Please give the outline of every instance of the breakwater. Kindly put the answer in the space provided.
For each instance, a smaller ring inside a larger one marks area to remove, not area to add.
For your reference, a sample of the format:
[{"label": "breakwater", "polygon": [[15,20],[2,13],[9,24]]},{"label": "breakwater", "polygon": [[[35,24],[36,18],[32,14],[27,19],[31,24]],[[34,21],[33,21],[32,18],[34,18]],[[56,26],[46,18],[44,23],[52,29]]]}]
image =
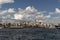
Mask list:
[{"label": "breakwater", "polygon": [[54,29],[42,28],[28,28],[18,29],[14,28],[16,29],[5,28],[4,29],[0,29],[0,40],[60,40],[60,29]]}]

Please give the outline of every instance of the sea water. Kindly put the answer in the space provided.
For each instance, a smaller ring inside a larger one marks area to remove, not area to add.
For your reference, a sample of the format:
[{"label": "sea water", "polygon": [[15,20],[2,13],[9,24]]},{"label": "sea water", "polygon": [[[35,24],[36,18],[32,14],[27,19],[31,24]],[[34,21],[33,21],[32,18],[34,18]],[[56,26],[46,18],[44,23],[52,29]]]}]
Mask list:
[{"label": "sea water", "polygon": [[55,29],[51,28],[53,29],[45,28],[26,28],[18,29],[14,28],[16,29],[5,28],[4,29],[0,29],[0,40],[60,40],[60,29],[59,29],[53,28]]}]

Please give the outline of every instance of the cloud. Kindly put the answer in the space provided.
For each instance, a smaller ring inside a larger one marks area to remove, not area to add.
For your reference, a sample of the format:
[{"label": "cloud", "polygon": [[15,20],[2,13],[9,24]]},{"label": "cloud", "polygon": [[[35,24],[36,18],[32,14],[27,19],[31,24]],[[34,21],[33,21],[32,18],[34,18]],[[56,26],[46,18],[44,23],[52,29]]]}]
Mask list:
[{"label": "cloud", "polygon": [[15,9],[14,8],[10,8],[6,10],[0,10],[0,18],[11,18],[9,19],[13,18],[14,12],[15,14]]},{"label": "cloud", "polygon": [[[50,23],[52,19],[54,21],[52,22],[59,23],[60,23],[60,9],[59,8],[55,8],[55,11],[51,12],[44,11],[40,11],[35,8],[31,6],[26,7],[25,9],[19,8],[15,10],[14,8],[10,8],[6,10],[0,10],[0,17],[4,18],[17,19],[26,21],[30,21],[39,20],[45,22],[43,21],[48,22],[50,21]],[[48,13],[47,15],[45,14]],[[16,11],[17,10],[19,11]]]},{"label": "cloud", "polygon": [[11,18],[11,15],[5,15],[7,16],[2,16],[3,20],[4,19],[8,18],[6,17]]},{"label": "cloud", "polygon": [[11,13],[15,13],[15,9],[14,8],[10,8],[7,10],[0,10],[0,15],[8,14]]},{"label": "cloud", "polygon": [[[21,19],[25,20],[30,19],[37,13],[37,10],[33,7],[30,6],[26,7],[26,9],[23,9],[19,8],[19,11],[14,15],[15,19]],[[20,11],[20,9],[21,9],[21,10]],[[19,16],[19,17],[18,18],[18,16]]]},{"label": "cloud", "polygon": [[60,9],[56,8],[56,12],[55,10],[56,13],[60,13]]},{"label": "cloud", "polygon": [[60,17],[55,17],[54,24],[56,24],[60,23]]},{"label": "cloud", "polygon": [[60,23],[60,9],[59,8],[55,8],[55,11],[51,12],[49,12],[49,15],[53,16],[51,17],[53,21],[53,23]]},{"label": "cloud", "polygon": [[0,0],[0,7],[2,4],[9,3],[13,3],[15,1],[13,0]]},{"label": "cloud", "polygon": [[60,14],[60,9],[59,8],[55,8],[55,11],[51,12],[48,13],[51,15],[56,14]]},{"label": "cloud", "polygon": [[48,15],[43,18],[50,18],[51,16],[52,15]]},{"label": "cloud", "polygon": [[3,14],[7,13],[7,10],[2,10],[4,11],[0,11],[0,15],[4,15]]},{"label": "cloud", "polygon": [[9,8],[7,12],[10,13],[14,13],[15,11],[15,9],[13,8]]},{"label": "cloud", "polygon": [[19,14],[15,14],[14,17],[14,19],[22,19],[23,17],[23,15]]},{"label": "cloud", "polygon": [[2,16],[2,18],[8,18],[13,19],[11,18],[16,19],[27,21],[32,21],[37,20],[48,21],[51,17],[50,13],[49,15],[44,15],[48,12],[44,11],[39,11],[35,8],[31,6],[29,6],[24,9],[18,8],[18,10],[17,12],[14,8],[10,8],[6,10],[1,10],[0,12],[0,16]]},{"label": "cloud", "polygon": [[40,20],[45,19],[45,20],[50,18],[52,16],[49,15],[45,16],[44,13],[45,15],[46,11],[39,11],[33,7],[29,6],[24,9],[19,8],[19,10],[15,15],[14,13],[14,18],[17,19],[28,21],[29,21],[33,20],[31,21],[36,20]]},{"label": "cloud", "polygon": [[45,16],[43,14],[41,15],[36,16],[36,18],[43,18]]}]

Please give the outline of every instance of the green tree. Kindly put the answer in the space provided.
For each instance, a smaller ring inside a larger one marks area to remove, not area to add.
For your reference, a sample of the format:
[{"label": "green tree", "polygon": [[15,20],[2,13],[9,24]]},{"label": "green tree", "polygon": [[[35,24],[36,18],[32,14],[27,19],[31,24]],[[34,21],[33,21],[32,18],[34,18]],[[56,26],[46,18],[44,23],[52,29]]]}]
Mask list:
[{"label": "green tree", "polygon": [[11,27],[11,23],[8,23],[7,26],[10,27]]}]

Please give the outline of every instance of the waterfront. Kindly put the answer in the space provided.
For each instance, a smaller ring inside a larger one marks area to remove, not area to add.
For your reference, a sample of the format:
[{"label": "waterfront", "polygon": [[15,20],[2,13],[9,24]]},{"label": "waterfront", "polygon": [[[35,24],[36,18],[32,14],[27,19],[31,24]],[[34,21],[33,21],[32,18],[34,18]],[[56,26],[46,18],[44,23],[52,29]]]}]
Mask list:
[{"label": "waterfront", "polygon": [[0,23],[0,28],[57,28],[55,27],[60,25],[54,25],[56,24],[46,22],[42,22],[38,20],[39,21],[34,20],[36,21],[30,21],[20,22],[22,21],[12,23],[8,21],[4,23]]},{"label": "waterfront", "polygon": [[52,29],[46,28],[26,28],[18,29],[14,28],[16,29],[4,28],[2,29],[0,29],[0,40],[60,40],[60,29],[59,29],[53,28],[55,29],[51,28]]}]

